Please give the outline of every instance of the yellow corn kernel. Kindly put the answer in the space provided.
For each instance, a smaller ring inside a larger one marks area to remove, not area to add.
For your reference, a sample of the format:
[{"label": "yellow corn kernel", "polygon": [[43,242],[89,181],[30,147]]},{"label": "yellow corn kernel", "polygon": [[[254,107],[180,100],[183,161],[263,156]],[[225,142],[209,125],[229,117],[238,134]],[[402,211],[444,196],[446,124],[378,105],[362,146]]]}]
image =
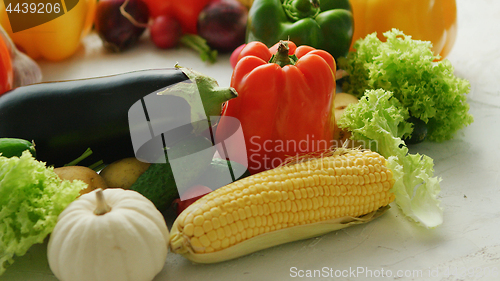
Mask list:
[{"label": "yellow corn kernel", "polygon": [[[208,263],[221,261],[233,258],[275,245],[315,236],[353,224],[368,221],[382,214],[388,204],[392,202],[395,196],[390,191],[394,183],[392,171],[387,167],[385,158],[374,152],[358,150],[346,150],[332,155],[295,164],[288,165],[253,175],[218,189],[206,195],[187,208],[177,219],[172,227],[170,245],[172,251],[179,253],[196,262]],[[324,226],[318,228],[318,223],[324,222]],[[301,231],[294,230],[301,227]]]},{"label": "yellow corn kernel", "polygon": [[214,229],[217,229],[221,227],[220,221],[218,217],[214,217],[216,218],[212,218],[212,224]]},{"label": "yellow corn kernel", "polygon": [[203,224],[203,228],[205,232],[206,233],[212,230],[213,228],[212,222],[211,219],[209,220],[205,220]]},{"label": "yellow corn kernel", "polygon": [[195,237],[199,237],[201,236],[205,233],[202,227],[200,226],[195,226],[194,229],[193,234]]}]

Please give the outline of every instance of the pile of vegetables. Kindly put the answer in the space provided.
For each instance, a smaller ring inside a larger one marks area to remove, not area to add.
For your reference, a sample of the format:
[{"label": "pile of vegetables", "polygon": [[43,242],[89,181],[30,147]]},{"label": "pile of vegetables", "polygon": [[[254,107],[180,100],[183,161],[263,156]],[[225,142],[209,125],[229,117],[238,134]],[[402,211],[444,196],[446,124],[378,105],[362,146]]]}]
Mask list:
[{"label": "pile of vegetables", "polygon": [[[147,29],[153,43],[160,48],[173,48],[183,44],[198,51],[203,59],[214,62],[218,52],[231,52],[232,75],[230,87],[220,87],[213,78],[184,67],[140,71],[90,79],[34,84],[40,77],[35,70],[27,82],[16,85],[9,46],[0,44],[0,64],[5,70],[0,81],[0,145],[0,274],[33,244],[43,242],[49,233],[48,260],[53,273],[62,280],[151,280],[164,266],[168,249],[196,262],[207,263],[218,262],[284,243],[316,236],[352,225],[368,222],[382,215],[394,201],[405,215],[423,227],[435,228],[444,222],[439,196],[441,179],[434,175],[433,158],[411,153],[407,145],[427,140],[440,142],[451,139],[463,128],[473,122],[466,96],[470,89],[469,81],[454,76],[452,64],[433,52],[431,41],[416,40],[396,28],[383,33],[384,41],[377,32],[352,42],[356,17],[349,1],[309,0],[242,0],[164,1],[142,0],[89,0],[77,7],[88,7],[79,17],[78,41],[88,30],[88,21],[92,20],[105,48],[119,53],[133,47]],[[176,208],[176,218],[170,233],[164,219],[171,207]],[[42,57],[56,60],[71,54],[69,47],[59,58],[43,52]],[[157,112],[176,112],[167,118],[154,119]],[[57,126],[45,127],[55,120],[65,120]],[[345,93],[335,93],[338,81]],[[348,142],[358,148],[346,148]]]},{"label": "pile of vegetables", "polygon": [[202,60],[215,63],[218,52],[230,52],[243,43],[245,38],[248,8],[236,0],[210,0],[181,2],[177,1],[127,0],[103,0],[98,2],[97,7],[95,23],[96,30],[107,49],[116,52],[124,51],[135,45],[145,30],[149,30],[151,40],[158,48],[168,49],[183,45],[193,49],[200,53]]},{"label": "pile of vegetables", "polygon": [[[220,87],[214,79],[189,69],[177,66],[170,69],[148,70],[104,77],[60,82],[34,84],[13,89],[0,96],[1,122],[0,135],[13,137],[8,139],[0,139],[0,153],[10,157],[0,156],[0,213],[2,222],[0,229],[2,240],[0,245],[2,270],[14,261],[14,255],[22,256],[32,244],[42,242],[55,226],[58,215],[78,196],[96,189],[114,187],[109,185],[104,178],[88,167],[78,166],[63,167],[79,156],[86,147],[94,149],[93,155],[107,164],[123,157],[138,155],[155,158],[165,153],[162,145],[155,146],[162,137],[168,146],[182,140],[186,137],[206,131],[210,124],[202,118],[220,115],[221,103],[237,96],[233,88]],[[174,126],[182,121],[186,125],[170,134],[166,133],[140,143],[132,143],[131,134],[147,127],[144,110],[141,100],[152,108],[168,105],[176,110],[173,117],[152,126]],[[59,125],[52,128],[56,131],[47,132],[47,117],[59,119]],[[67,124],[62,124],[57,114],[68,115],[75,114],[80,117],[67,120]],[[33,143],[27,139],[36,140],[37,162],[28,151],[33,151]],[[92,113],[80,104],[95,101]],[[177,196],[176,184],[169,186],[168,193],[176,192],[171,201]],[[128,119],[130,110],[134,113],[134,108],[139,109],[132,118]],[[164,186],[161,178],[156,178],[158,186]],[[194,166],[191,162],[182,168],[186,170]],[[152,208],[159,213],[151,201],[147,199]],[[212,152],[207,161],[209,166],[212,159]],[[19,113],[24,111],[27,115],[20,117]],[[49,106],[55,106],[58,110],[51,110]],[[25,151],[19,159],[19,151]],[[67,139],[67,135],[78,136]],[[116,93],[116,98],[109,93]],[[157,149],[142,149],[152,147]]]}]

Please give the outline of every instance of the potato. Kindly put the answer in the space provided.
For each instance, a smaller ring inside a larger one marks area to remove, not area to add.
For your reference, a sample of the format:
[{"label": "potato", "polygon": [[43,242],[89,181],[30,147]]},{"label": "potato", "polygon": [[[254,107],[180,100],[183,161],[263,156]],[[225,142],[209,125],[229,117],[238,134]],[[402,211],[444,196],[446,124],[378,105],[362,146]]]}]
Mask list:
[{"label": "potato", "polygon": [[344,142],[348,140],[351,134],[347,131],[340,129],[337,125],[338,120],[341,118],[345,110],[349,104],[358,102],[358,99],[354,96],[350,94],[346,93],[337,93],[335,97],[334,104],[335,124],[334,135],[334,139],[340,142]]},{"label": "potato", "polygon": [[358,103],[359,99],[350,94],[346,93],[337,93],[335,97],[334,104],[335,123],[334,134],[334,139],[338,147],[344,146],[350,148],[354,148],[365,145],[364,143],[359,141],[355,141],[350,139],[352,133],[347,130],[342,129],[338,127],[337,123],[343,115],[348,105]]},{"label": "potato", "polygon": [[141,175],[148,169],[151,164],[142,162],[134,157],[130,157],[115,161],[104,168],[100,173],[101,177],[102,177],[109,187],[117,187],[125,189],[129,189],[132,185],[138,178]]},{"label": "potato", "polygon": [[100,188],[104,189],[108,187],[108,186],[102,177],[97,173],[93,170],[87,167],[81,166],[67,166],[63,167],[55,168],[54,171],[62,180],[67,180],[71,181],[76,180],[80,180],[86,183],[88,187],[80,191],[80,194],[84,194],[90,192],[95,189]]}]

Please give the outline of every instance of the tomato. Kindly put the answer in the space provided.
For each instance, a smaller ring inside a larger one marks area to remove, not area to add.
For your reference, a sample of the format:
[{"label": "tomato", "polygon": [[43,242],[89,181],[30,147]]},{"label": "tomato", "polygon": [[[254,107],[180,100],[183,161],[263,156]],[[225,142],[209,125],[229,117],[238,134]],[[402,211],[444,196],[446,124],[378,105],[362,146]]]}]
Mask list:
[{"label": "tomato", "polygon": [[153,18],[163,15],[167,15],[171,16],[177,20],[181,25],[184,33],[197,34],[197,27],[198,17],[203,8],[207,5],[210,0],[185,0],[181,1],[173,0],[164,0],[160,1],[156,0],[144,0],[148,7],[150,14]]},{"label": "tomato", "polygon": [[177,206],[176,210],[178,215],[185,209],[196,201],[200,198],[209,193],[213,191],[208,187],[201,185],[195,185],[187,190],[182,194],[181,198],[187,198],[184,200],[180,199],[176,199],[174,202]]}]

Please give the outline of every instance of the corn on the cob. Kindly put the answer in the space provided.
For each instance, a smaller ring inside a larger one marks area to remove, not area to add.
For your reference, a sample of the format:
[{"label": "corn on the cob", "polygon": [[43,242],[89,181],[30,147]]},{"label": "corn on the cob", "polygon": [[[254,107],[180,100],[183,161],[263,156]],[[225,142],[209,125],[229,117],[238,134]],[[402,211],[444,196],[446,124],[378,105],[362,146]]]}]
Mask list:
[{"label": "corn on the cob", "polygon": [[248,177],[218,189],[201,198],[181,213],[172,226],[170,245],[172,251],[183,255],[191,261],[202,263],[212,263],[234,258],[276,245],[320,235],[355,224],[369,221],[382,214],[394,199],[394,195],[390,191],[394,183],[391,170],[387,168],[385,158],[375,152],[358,150],[346,150],[327,157],[318,158],[304,162],[286,165]]}]

